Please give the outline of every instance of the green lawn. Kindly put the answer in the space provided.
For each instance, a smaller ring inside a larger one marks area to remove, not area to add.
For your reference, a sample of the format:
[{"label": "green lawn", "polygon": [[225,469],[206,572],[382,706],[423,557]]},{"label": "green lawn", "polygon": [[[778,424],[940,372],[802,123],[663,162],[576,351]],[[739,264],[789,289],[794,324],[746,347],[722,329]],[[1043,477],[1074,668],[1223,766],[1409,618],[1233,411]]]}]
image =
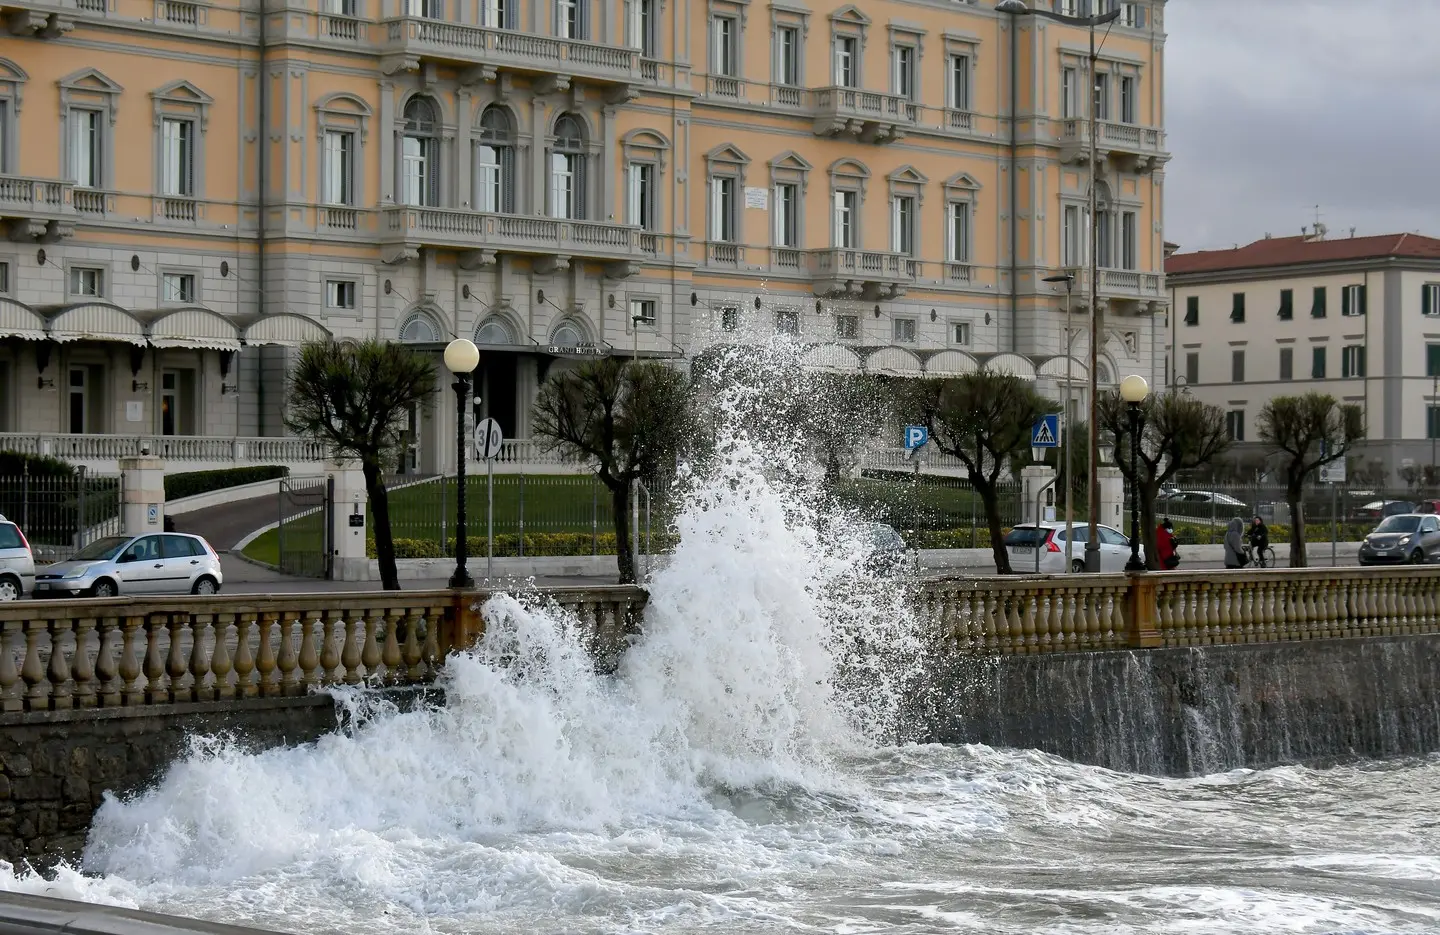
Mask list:
[{"label": "green lawn", "polygon": [[[841,483],[835,490],[835,497],[841,504],[859,509],[866,516],[902,529],[953,529],[985,524],[984,510],[980,498],[964,482],[956,479],[922,475],[918,478],[861,478]],[[1006,525],[1021,520],[1019,485],[1011,485],[1001,491],[1000,514]]]},{"label": "green lawn", "polygon": [[[521,475],[508,474],[494,476],[494,530],[497,534],[521,532],[521,500],[525,533],[553,532],[588,533],[594,528],[603,533],[613,528],[609,491],[591,475]],[[457,486],[454,477],[409,486],[389,492],[392,534],[397,538],[440,539],[442,528],[447,539],[454,534]],[[485,534],[487,510],[487,479],[483,475],[467,477],[467,522],[469,535]],[[373,525],[373,508],[367,516],[367,527]]]}]

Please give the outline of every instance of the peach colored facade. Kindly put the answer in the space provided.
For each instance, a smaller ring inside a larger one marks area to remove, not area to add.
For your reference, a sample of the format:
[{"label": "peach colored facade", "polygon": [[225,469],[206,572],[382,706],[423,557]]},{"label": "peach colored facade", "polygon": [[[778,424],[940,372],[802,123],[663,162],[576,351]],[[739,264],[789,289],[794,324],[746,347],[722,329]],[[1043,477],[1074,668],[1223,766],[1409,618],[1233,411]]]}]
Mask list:
[{"label": "peach colored facade", "polygon": [[[291,346],[316,337],[378,336],[436,350],[454,335],[482,345],[481,397],[511,438],[528,437],[529,405],[540,380],[579,359],[609,353],[680,359],[707,345],[782,331],[809,345],[816,365],[911,375],[960,372],[987,364],[1034,376],[1050,394],[1064,377],[1063,298],[1042,277],[1085,265],[1088,170],[1084,30],[954,0],[878,0],[874,3],[641,0],[301,0],[233,5],[163,0],[17,0],[0,46],[0,208],[9,238],[0,248],[0,327],[13,338],[0,348],[0,427],[13,442],[50,435],[269,436],[283,434],[284,372]],[[1138,0],[1104,38],[1099,64],[1101,379],[1160,374],[1164,357],[1163,196],[1163,0]],[[408,470],[443,470],[453,462],[453,396],[445,389],[415,417]],[[1075,382],[1085,380],[1086,337],[1073,342]]]}]

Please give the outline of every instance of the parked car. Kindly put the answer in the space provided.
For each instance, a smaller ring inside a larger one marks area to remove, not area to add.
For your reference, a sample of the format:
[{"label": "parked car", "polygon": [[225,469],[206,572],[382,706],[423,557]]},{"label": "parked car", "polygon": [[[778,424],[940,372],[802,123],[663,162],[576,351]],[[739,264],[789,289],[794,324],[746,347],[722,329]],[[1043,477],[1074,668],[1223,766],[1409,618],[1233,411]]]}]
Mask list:
[{"label": "parked car", "polygon": [[1440,513],[1440,500],[1432,499],[1421,500],[1416,502],[1414,512],[1421,514],[1433,514]]},{"label": "parked car", "polygon": [[136,536],[110,536],[94,540],[76,552],[69,560],[51,565],[35,576],[34,596],[38,598],[83,596],[112,597],[123,594],[216,594],[224,582],[219,557],[206,540],[198,535],[167,533]]},{"label": "parked car", "polygon": [[1365,520],[1378,520],[1387,517],[1418,512],[1414,502],[1394,500],[1376,500],[1355,509],[1355,518]]},{"label": "parked car", "polygon": [[1359,550],[1360,565],[1399,564],[1424,564],[1440,558],[1440,517],[1433,514],[1400,514],[1386,517],[1363,541]]},{"label": "parked car", "polygon": [[1209,504],[1213,502],[1216,506],[1227,510],[1231,509],[1244,510],[1246,506],[1245,502],[1223,493],[1208,491],[1170,489],[1172,490],[1162,490],[1159,499],[1170,505],[1179,503],[1190,504]]},{"label": "parked car", "polygon": [[869,557],[868,568],[871,572],[882,575],[894,575],[907,574],[915,571],[918,564],[918,553],[913,553],[896,530],[887,524],[873,523],[868,526],[872,544],[872,550]]},{"label": "parked car", "polygon": [[[1043,574],[1067,574],[1065,559],[1066,532],[1064,523],[1046,522],[1038,525],[1026,524],[1016,526],[1006,535],[1005,544],[1012,570],[1018,573],[1032,573],[1036,571],[1036,561],[1038,552],[1038,571]],[[1122,572],[1130,557],[1130,540],[1116,529],[1102,525],[1098,528],[1100,538],[1101,572]],[[1088,523],[1076,523],[1073,528],[1074,540],[1071,546],[1071,573],[1083,573],[1085,559],[1084,550],[1089,537]],[[1143,545],[1139,553],[1144,560]]]},{"label": "parked car", "polygon": [[0,514],[0,601],[13,601],[32,591],[35,583],[35,567],[33,553],[27,539],[17,525]]}]

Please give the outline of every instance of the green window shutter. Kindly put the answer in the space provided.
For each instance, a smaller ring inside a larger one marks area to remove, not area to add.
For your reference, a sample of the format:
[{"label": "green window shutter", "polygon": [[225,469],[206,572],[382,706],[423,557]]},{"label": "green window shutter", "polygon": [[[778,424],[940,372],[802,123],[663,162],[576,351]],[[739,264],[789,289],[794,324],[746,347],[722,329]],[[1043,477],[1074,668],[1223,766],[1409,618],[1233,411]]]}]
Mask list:
[{"label": "green window shutter", "polygon": [[1428,285],[1422,285],[1422,315],[1427,316],[1435,314],[1435,309],[1433,308],[1434,290]]},{"label": "green window shutter", "polygon": [[1358,314],[1363,316],[1367,314],[1368,298],[1368,285],[1362,284],[1359,288],[1358,292],[1359,296],[1359,307]]},{"label": "green window shutter", "polygon": [[1368,345],[1362,345],[1360,349],[1360,376],[1363,378],[1368,376]]},{"label": "green window shutter", "polygon": [[1313,293],[1312,317],[1317,318],[1322,318],[1326,317],[1326,287],[1315,287]]},{"label": "green window shutter", "polygon": [[1440,344],[1429,344],[1427,347],[1427,368],[1426,375],[1432,377],[1440,375]]},{"label": "green window shutter", "polygon": [[1342,317],[1348,317],[1351,313],[1351,291],[1349,287],[1341,287],[1342,305],[1341,311]]},{"label": "green window shutter", "polygon": [[1326,362],[1326,353],[1324,347],[1315,347],[1312,352],[1312,378],[1317,379],[1321,379],[1325,378]]}]

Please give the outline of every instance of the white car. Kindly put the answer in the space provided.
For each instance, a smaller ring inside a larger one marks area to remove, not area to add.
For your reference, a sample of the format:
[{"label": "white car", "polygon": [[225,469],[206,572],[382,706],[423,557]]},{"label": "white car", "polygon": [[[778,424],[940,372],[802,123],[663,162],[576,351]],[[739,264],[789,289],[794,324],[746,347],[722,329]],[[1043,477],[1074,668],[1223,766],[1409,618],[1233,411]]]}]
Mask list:
[{"label": "white car", "polygon": [[[1038,524],[1024,524],[1014,527],[1006,537],[1005,544],[1012,571],[1018,573],[1066,574],[1066,532],[1064,523],[1047,522]],[[1130,540],[1115,528],[1099,525],[1101,570],[1104,574],[1123,572],[1131,554]],[[1074,540],[1071,544],[1071,573],[1084,573],[1085,545],[1088,541],[1088,523],[1076,522],[1073,526]],[[1141,546],[1140,555],[1143,562],[1145,552]]]}]

